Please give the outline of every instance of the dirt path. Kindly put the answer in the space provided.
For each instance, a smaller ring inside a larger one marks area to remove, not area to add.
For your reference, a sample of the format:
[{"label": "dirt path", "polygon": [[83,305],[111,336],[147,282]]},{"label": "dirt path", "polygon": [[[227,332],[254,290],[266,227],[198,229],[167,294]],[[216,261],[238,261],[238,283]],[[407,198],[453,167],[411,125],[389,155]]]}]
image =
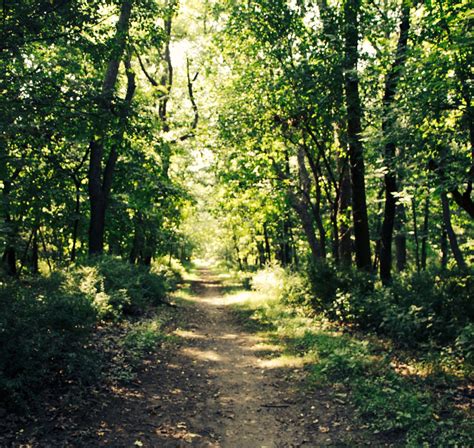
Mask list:
[{"label": "dirt path", "polygon": [[217,390],[212,401],[207,404],[209,417],[215,416],[213,424],[217,439],[213,446],[232,447],[280,447],[301,446],[305,441],[304,432],[297,425],[291,424],[294,420],[293,412],[287,412],[292,406],[291,398],[294,394],[290,389],[290,384],[281,381],[282,377],[272,370],[264,368],[265,360],[257,355],[268,350],[268,346],[264,340],[244,331],[238,326],[226,307],[226,299],[222,296],[219,286],[208,272],[202,272],[203,280],[197,286],[199,293],[195,298],[196,308],[196,317],[194,327],[189,338],[189,345],[182,348],[181,353],[194,361],[200,368],[205,367],[211,377]]},{"label": "dirt path", "polygon": [[[301,366],[278,365],[272,362],[279,355],[269,342],[243,329],[236,320],[218,280],[209,271],[200,270],[200,280],[192,282],[193,297],[190,306],[184,308],[184,326],[176,332],[180,339],[179,348],[161,353],[159,359],[151,360],[135,387],[117,391],[116,397],[106,405],[96,432],[99,436],[97,446],[126,447],[138,446],[149,447],[196,447],[255,448],[347,446],[368,446],[361,440],[361,433],[351,426],[351,408],[343,403],[335,404],[328,391],[320,390],[305,393],[302,387],[303,370]],[[89,439],[88,446],[94,445]]]},{"label": "dirt path", "polygon": [[330,432],[329,426],[343,425],[339,411],[331,406],[330,398],[320,391],[317,395],[305,396],[300,387],[302,368],[273,366],[271,361],[274,348],[266,341],[242,329],[236,320],[222,292],[220,282],[208,271],[202,270],[198,281],[192,282],[193,303],[184,310],[185,326],[176,332],[180,339],[179,349],[166,353],[155,364],[151,363],[135,388],[117,392],[117,396],[106,408],[99,426],[99,446],[128,447],[135,446],[158,447],[191,447],[254,448],[348,446],[334,441],[341,438],[337,431]]},{"label": "dirt path", "polygon": [[45,434],[43,430],[30,430],[29,439],[32,443],[10,446],[47,447],[174,447],[218,447],[222,448],[339,447],[368,446],[364,434],[353,426],[350,406],[342,402],[336,403],[329,390],[304,391],[303,384],[304,371],[302,365],[278,364],[278,347],[242,328],[231,309],[218,280],[210,271],[200,270],[200,280],[192,282],[193,295],[189,306],[179,305],[180,327],[176,332],[179,339],[178,345],[165,346],[147,360],[136,381],[131,385],[98,391],[87,410],[81,406],[70,416],[63,418],[59,415],[45,417],[54,422]]}]

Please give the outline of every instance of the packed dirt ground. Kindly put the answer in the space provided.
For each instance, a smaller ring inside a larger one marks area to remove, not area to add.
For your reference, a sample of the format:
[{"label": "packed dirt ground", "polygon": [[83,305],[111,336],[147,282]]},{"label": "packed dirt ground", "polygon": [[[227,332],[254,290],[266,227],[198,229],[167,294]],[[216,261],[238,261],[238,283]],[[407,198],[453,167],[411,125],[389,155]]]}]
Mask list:
[{"label": "packed dirt ground", "polygon": [[303,365],[277,362],[279,347],[248,329],[235,314],[218,278],[204,268],[199,273],[199,279],[191,282],[191,295],[187,302],[179,302],[176,309],[179,320],[173,331],[177,338],[177,343],[163,345],[155,354],[146,359],[136,380],[125,386],[106,387],[94,393],[94,397],[78,397],[78,402],[50,407],[32,421],[25,418],[15,424],[23,427],[15,433],[2,439],[7,446],[24,447],[92,447],[96,446],[121,447],[206,447],[253,448],[349,446],[389,446],[389,441],[377,440],[354,421],[352,408],[342,399],[335,398],[333,391],[323,389],[311,390],[304,383],[305,372]]}]

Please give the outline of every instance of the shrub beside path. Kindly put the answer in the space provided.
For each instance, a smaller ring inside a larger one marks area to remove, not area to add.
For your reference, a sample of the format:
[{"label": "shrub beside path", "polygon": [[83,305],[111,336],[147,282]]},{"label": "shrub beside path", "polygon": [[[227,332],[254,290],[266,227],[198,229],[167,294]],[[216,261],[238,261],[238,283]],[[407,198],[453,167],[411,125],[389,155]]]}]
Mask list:
[{"label": "shrub beside path", "polygon": [[[192,294],[189,305],[185,306],[180,329],[175,332],[180,338],[179,349],[158,354],[158,359],[148,361],[147,369],[135,387],[122,390],[106,408],[97,429],[99,446],[127,447],[132,446],[157,447],[287,447],[354,446],[368,440],[366,434],[352,425],[352,409],[344,403],[334,403],[328,390],[308,391],[303,386],[304,371],[301,365],[280,365],[272,363],[272,359],[279,356],[278,349],[266,340],[243,328],[232,311],[218,279],[209,271],[201,270],[199,279],[191,283]],[[376,446],[386,445],[380,441]]]},{"label": "shrub beside path", "polygon": [[280,357],[279,348],[247,328],[236,316],[218,278],[209,271],[199,270],[200,278],[191,282],[191,295],[186,301],[178,303],[179,328],[173,330],[177,337],[177,343],[167,344],[145,359],[136,380],[124,386],[115,386],[96,391],[94,397],[85,400],[66,417],[60,410],[38,422],[23,422],[26,429],[10,445],[20,446],[19,440],[33,447],[82,447],[107,446],[116,448],[125,447],[205,447],[254,448],[347,446],[390,446],[386,440],[374,440],[374,435],[355,425],[351,406],[342,400],[334,400],[329,389],[308,390],[304,385],[305,367],[294,360],[285,364],[275,361]]}]

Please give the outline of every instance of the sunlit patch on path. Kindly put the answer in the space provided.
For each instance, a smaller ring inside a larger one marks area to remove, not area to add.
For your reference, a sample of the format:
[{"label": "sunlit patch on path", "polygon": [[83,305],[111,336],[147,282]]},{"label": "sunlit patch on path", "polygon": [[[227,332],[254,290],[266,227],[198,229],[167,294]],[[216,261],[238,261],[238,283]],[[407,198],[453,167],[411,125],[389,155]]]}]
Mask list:
[{"label": "sunlit patch on path", "polygon": [[332,446],[340,440],[352,440],[352,426],[347,422],[351,412],[335,405],[327,391],[308,391],[303,388],[306,362],[304,358],[289,355],[275,340],[271,340],[261,333],[248,330],[236,316],[233,306],[249,299],[260,300],[252,292],[233,289],[231,294],[227,294],[218,277],[204,269],[191,282],[191,293],[179,307],[179,327],[172,332],[177,340],[174,346],[164,346],[144,363],[143,372],[132,385],[115,388],[112,400],[104,404],[103,414],[95,426],[95,439],[87,446],[149,447],[279,448]]}]

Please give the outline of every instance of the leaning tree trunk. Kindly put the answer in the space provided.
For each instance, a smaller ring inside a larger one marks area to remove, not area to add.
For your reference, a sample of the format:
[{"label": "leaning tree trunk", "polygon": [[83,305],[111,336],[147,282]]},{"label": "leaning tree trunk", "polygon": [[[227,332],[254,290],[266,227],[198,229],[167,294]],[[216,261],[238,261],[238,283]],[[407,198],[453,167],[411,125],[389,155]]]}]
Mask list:
[{"label": "leaning tree trunk", "polygon": [[303,230],[309,244],[312,256],[315,259],[322,259],[322,254],[319,242],[316,236],[314,226],[314,221],[308,208],[306,204],[297,197],[294,193],[290,192],[289,195],[289,200],[291,205],[296,212],[301,222]]},{"label": "leaning tree trunk", "polygon": [[[317,225],[318,217],[322,224],[319,207],[313,207],[310,199],[311,189],[311,182],[306,168],[305,159],[305,153],[303,148],[299,148],[297,156],[298,166],[299,187],[300,195],[290,190],[289,195],[290,204],[296,212],[299,217],[314,259],[325,258],[325,249],[320,245],[325,243],[325,238],[324,231],[321,233],[321,225]],[[315,233],[315,225],[320,229],[320,239],[318,240]]]},{"label": "leaning tree trunk", "polygon": [[[115,140],[107,161],[104,173],[102,168],[104,155],[104,148],[107,131],[106,123],[98,123],[94,138],[90,143],[90,161],[88,177],[89,183],[90,215],[89,238],[89,254],[102,254],[104,247],[105,219],[107,206],[115,164],[118,156],[116,146],[121,143],[119,138]],[[112,52],[104,78],[100,101],[100,109],[106,122],[110,120],[112,100],[118,77],[119,67],[125,52],[133,0],[123,0],[119,18],[117,23]],[[134,93],[134,82],[130,86],[130,76],[127,91],[127,96]],[[121,121],[126,117],[126,113],[122,111]],[[123,135],[123,131],[119,132]]]},{"label": "leaning tree trunk", "polygon": [[370,240],[366,199],[364,158],[362,142],[360,138],[361,128],[361,117],[362,113],[359,92],[359,81],[357,71],[359,34],[358,29],[358,17],[360,9],[360,0],[347,0],[344,4],[345,32],[345,83],[347,114],[347,129],[351,170],[353,224],[355,241],[356,264],[359,269],[371,270]]},{"label": "leaning tree trunk", "polygon": [[447,234],[452,252],[458,267],[462,270],[467,270],[467,266],[457,240],[457,237],[452,226],[451,217],[451,213],[449,203],[446,192],[444,190],[441,194],[443,220],[444,226]]},{"label": "leaning tree trunk", "polygon": [[395,60],[387,75],[383,100],[384,110],[384,114],[382,126],[384,137],[388,140],[385,146],[384,157],[387,171],[384,177],[385,191],[385,204],[383,221],[381,235],[380,258],[380,275],[382,282],[386,285],[391,282],[392,260],[392,244],[394,225],[396,213],[396,201],[395,194],[397,190],[396,171],[395,173],[394,161],[396,148],[395,144],[389,135],[393,127],[392,107],[394,102],[398,87],[401,71],[406,60],[408,36],[410,25],[410,8],[405,1],[402,11],[402,16]]}]

